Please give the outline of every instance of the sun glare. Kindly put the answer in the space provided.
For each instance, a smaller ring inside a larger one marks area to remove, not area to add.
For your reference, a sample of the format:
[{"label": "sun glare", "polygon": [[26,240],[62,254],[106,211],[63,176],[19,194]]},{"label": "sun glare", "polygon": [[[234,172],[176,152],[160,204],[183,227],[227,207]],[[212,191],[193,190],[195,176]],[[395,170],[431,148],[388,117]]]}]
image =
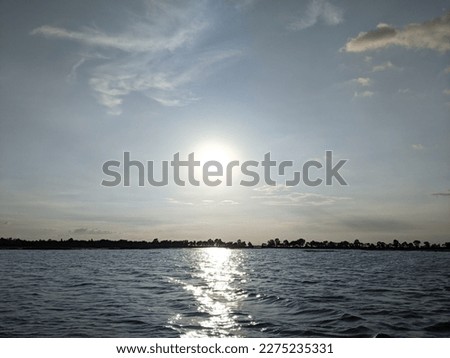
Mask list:
[{"label": "sun glare", "polygon": [[208,161],[216,161],[220,162],[224,166],[228,163],[233,160],[237,160],[233,151],[230,147],[222,143],[208,142],[209,143],[204,143],[198,146],[195,151],[195,158],[203,164]]},{"label": "sun glare", "polygon": [[[228,178],[230,177],[230,183],[237,183],[240,179],[240,174],[235,165],[231,167],[231,171],[228,170],[229,164],[234,161],[239,161],[240,154],[235,148],[230,146],[229,144],[219,140],[210,140],[203,142],[198,142],[191,150],[194,154],[195,160],[200,162],[200,165],[195,167],[194,172],[196,178],[204,178],[204,172],[205,164],[210,161],[216,161],[221,165],[209,165],[208,170],[211,172],[221,172],[216,176],[209,177],[211,181],[219,181],[219,184],[215,185],[202,185],[202,188],[206,191],[200,195],[206,195],[206,192],[211,195],[224,195],[219,188],[223,189],[227,188],[230,189],[231,185],[227,187]],[[205,199],[211,199],[210,197],[204,198]],[[222,200],[229,199],[230,198],[225,198]]]}]

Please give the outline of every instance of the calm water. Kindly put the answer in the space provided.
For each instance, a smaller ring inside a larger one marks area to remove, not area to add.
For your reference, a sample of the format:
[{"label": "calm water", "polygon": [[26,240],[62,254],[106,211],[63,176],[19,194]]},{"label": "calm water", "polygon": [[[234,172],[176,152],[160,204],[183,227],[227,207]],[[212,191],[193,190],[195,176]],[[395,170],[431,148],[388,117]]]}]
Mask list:
[{"label": "calm water", "polygon": [[0,337],[179,337],[230,336],[253,337],[372,337],[378,335],[387,335],[397,337],[450,337],[450,253],[416,252],[315,251],[295,250],[232,250],[212,249],[192,249],[109,251],[105,250],[43,251],[0,251]]}]

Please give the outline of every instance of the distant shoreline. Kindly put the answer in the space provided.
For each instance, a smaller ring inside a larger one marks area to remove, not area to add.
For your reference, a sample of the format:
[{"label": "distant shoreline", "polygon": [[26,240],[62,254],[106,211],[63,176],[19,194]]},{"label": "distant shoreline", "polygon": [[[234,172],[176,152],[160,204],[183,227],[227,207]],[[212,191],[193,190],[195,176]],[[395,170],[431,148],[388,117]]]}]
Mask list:
[{"label": "distant shoreline", "polygon": [[362,243],[357,240],[352,242],[344,241],[339,242],[327,241],[308,241],[301,239],[291,241],[285,240],[281,242],[278,238],[269,240],[261,245],[254,245],[250,242],[238,240],[234,242],[224,242],[220,239],[202,241],[176,240],[163,240],[155,239],[151,241],[107,240],[75,240],[71,238],[67,240],[26,240],[11,238],[0,238],[0,250],[75,250],[79,249],[100,250],[133,250],[169,249],[192,248],[209,248],[214,247],[218,248],[241,249],[282,249],[311,251],[316,250],[352,250],[375,251],[442,251],[446,252],[450,251],[450,241],[443,244],[431,244],[426,241],[422,243],[416,239],[414,242],[401,242],[395,240],[391,243],[386,243],[379,241],[376,244],[372,243]]}]

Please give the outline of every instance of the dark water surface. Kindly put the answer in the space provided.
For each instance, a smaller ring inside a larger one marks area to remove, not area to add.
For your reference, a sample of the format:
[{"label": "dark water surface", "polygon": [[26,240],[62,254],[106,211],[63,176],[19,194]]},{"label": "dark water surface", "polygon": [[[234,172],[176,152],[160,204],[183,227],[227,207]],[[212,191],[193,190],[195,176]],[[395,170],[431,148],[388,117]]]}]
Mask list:
[{"label": "dark water surface", "polygon": [[395,337],[450,337],[450,252],[399,252],[277,250],[234,250],[209,248],[205,249],[132,250],[127,251],[103,250],[42,251],[0,251],[0,337],[181,337],[227,336],[256,337],[369,337],[384,335]]}]

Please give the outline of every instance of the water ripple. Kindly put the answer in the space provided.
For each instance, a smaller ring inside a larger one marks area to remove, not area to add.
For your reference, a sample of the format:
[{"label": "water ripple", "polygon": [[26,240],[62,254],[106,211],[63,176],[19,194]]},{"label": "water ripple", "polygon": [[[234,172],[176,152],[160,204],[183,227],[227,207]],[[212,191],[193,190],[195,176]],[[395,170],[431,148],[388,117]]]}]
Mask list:
[{"label": "water ripple", "polygon": [[450,322],[442,318],[450,316],[450,287],[447,282],[450,275],[450,254],[443,252],[381,252],[286,250],[232,250],[211,248],[205,249],[144,250],[111,251],[105,250],[43,251],[0,251],[0,267],[3,277],[0,283],[0,337],[280,337],[450,337]]}]

